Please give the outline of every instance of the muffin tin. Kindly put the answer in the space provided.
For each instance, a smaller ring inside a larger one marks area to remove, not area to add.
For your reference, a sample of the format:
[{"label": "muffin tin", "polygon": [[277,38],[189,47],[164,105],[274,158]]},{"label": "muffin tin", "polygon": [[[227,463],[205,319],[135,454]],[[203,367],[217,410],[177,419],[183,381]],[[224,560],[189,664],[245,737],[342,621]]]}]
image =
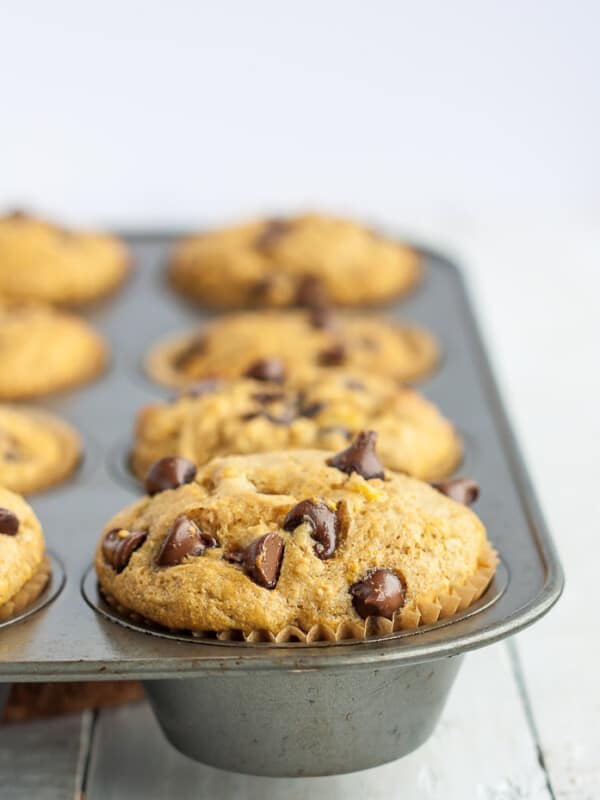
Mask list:
[{"label": "muffin tin", "polygon": [[202,321],[210,315],[178,299],[164,285],[163,268],[173,235],[127,235],[138,267],[124,291],[95,308],[88,316],[109,339],[113,355],[110,369],[97,383],[78,391],[39,404],[62,415],[80,430],[85,444],[84,466],[69,482],[31,499],[55,559],[54,589],[60,584],[58,558],[64,565],[66,584],[45,607],[2,629],[0,636],[0,681],[46,681],[142,678],[159,722],[170,742],[192,758],[226,769],[264,775],[326,775],[366,768],[400,757],[424,742],[434,727],[464,653],[512,634],[544,615],[558,599],[563,585],[562,573],[498,395],[459,272],[446,258],[420,247],[427,268],[423,282],[410,297],[381,311],[389,316],[414,320],[435,332],[444,351],[440,368],[420,387],[458,427],[466,443],[465,460],[457,472],[477,478],[483,491],[476,507],[502,560],[494,581],[477,604],[454,619],[418,630],[364,640],[310,645],[224,642],[170,633],[124,617],[102,603],[90,566],[97,537],[109,517],[140,494],[135,480],[127,476],[123,457],[138,407],[170,394],[144,377],[141,364],[147,349],[161,337]]}]

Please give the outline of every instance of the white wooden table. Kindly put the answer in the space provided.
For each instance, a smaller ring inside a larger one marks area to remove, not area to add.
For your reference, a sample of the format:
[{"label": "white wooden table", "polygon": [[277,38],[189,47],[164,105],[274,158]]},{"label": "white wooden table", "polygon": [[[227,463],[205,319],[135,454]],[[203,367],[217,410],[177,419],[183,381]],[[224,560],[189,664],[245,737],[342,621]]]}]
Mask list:
[{"label": "white wooden table", "polygon": [[0,797],[4,800],[51,800],[85,796],[89,800],[162,800],[167,797],[254,800],[343,798],[417,800],[597,800],[600,796],[600,646],[595,606],[600,568],[600,380],[598,370],[600,335],[600,236],[592,218],[575,223],[552,219],[532,228],[530,221],[515,220],[484,228],[455,221],[415,231],[450,246],[466,263],[504,393],[566,571],[567,587],[561,602],[545,620],[511,641],[468,655],[436,733],[419,751],[393,764],[354,775],[319,779],[261,779],[225,773],[187,761],[165,742],[146,704],[63,719],[0,727]]}]

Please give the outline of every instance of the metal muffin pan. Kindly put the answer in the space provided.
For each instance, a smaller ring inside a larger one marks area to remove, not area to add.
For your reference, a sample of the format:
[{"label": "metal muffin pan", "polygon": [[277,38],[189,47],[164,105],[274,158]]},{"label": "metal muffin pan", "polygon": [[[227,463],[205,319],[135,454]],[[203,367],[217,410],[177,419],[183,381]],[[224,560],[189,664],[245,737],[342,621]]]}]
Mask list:
[{"label": "metal muffin pan", "polygon": [[114,356],[108,372],[94,384],[39,404],[69,419],[83,434],[88,462],[76,478],[30,500],[43,525],[48,544],[65,565],[66,585],[61,593],[43,609],[0,632],[0,681],[46,681],[142,678],[160,725],[171,742],[190,757],[225,769],[264,775],[327,775],[371,767],[402,756],[426,740],[440,713],[464,653],[512,634],[537,620],[554,605],[563,588],[562,572],[504,412],[458,270],[444,256],[420,247],[427,268],[424,280],[410,297],[380,311],[390,317],[412,320],[431,329],[440,341],[444,355],[438,370],[419,386],[463,432],[467,450],[459,472],[478,479],[483,494],[475,506],[503,560],[497,577],[473,612],[413,633],[336,644],[286,645],[228,643],[140,630],[101,604],[89,569],[98,535],[109,517],[140,494],[123,468],[123,457],[139,407],[171,394],[142,375],[141,362],[149,347],[161,337],[213,316],[181,301],[164,286],[163,267],[174,237],[164,233],[127,235],[138,267],[124,290],[87,314],[108,339]]},{"label": "metal muffin pan", "polygon": [[46,553],[50,566],[50,575],[46,585],[43,590],[34,601],[18,613],[0,622],[0,630],[12,625],[16,624],[28,618],[47,606],[59,595],[65,584],[65,574],[63,566],[59,558],[53,552],[49,551]]}]

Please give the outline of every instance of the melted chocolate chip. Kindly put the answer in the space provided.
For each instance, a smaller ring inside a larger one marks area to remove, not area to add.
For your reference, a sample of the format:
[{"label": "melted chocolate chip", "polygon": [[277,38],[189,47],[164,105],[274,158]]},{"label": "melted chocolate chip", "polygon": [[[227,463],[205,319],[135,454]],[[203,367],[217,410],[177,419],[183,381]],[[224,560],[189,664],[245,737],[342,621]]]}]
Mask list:
[{"label": "melted chocolate chip", "polygon": [[117,572],[121,572],[128,564],[132,554],[136,550],[143,544],[147,537],[148,531],[127,531],[117,528],[109,531],[104,538],[102,545],[102,552],[105,559]]},{"label": "melted chocolate chip", "polygon": [[7,535],[16,535],[19,527],[19,519],[12,511],[6,508],[0,508],[0,533]]},{"label": "melted chocolate chip", "polygon": [[194,479],[197,471],[196,467],[192,462],[185,458],[177,456],[169,456],[156,461],[150,468],[146,477],[145,486],[148,494],[153,495],[162,491],[176,488],[184,484],[191,483]]},{"label": "melted chocolate chip", "polygon": [[188,556],[201,556],[207,548],[219,547],[216,537],[203,533],[194,521],[183,514],[176,518],[169,530],[162,544],[155,562],[160,566],[173,566],[179,564]]},{"label": "melted chocolate chip", "polygon": [[325,407],[326,404],[322,402],[314,402],[314,403],[305,404],[307,405],[302,404],[299,409],[299,415],[308,418],[312,418],[319,414]]},{"label": "melted chocolate chip", "polygon": [[329,301],[327,291],[323,282],[319,277],[315,275],[307,274],[301,278],[296,290],[295,304],[299,306],[311,309],[326,309],[329,305]]},{"label": "melted chocolate chip", "polygon": [[449,479],[432,484],[433,487],[443,494],[454,500],[467,506],[469,506],[477,500],[480,494],[480,488],[476,481],[466,478],[460,478]]},{"label": "melted chocolate chip", "polygon": [[252,541],[245,551],[243,565],[245,571],[254,582],[267,589],[274,589],[277,583],[284,551],[284,540],[276,533],[268,533]]},{"label": "melted chocolate chip", "polygon": [[268,253],[290,230],[292,226],[290,222],[284,219],[278,218],[274,218],[266,221],[264,228],[255,240],[255,247],[259,252]]},{"label": "melted chocolate chip", "polygon": [[316,306],[310,309],[310,313],[309,320],[312,327],[317,329],[332,330],[336,327],[336,318],[332,309],[327,306]]},{"label": "melted chocolate chip", "polygon": [[323,366],[338,366],[344,363],[347,357],[347,349],[343,343],[338,343],[318,354],[318,363]]},{"label": "melted chocolate chip", "polygon": [[375,449],[378,434],[374,431],[361,431],[348,448],[337,454],[328,460],[327,464],[349,474],[356,472],[365,479],[384,478],[383,466],[377,456]]},{"label": "melted chocolate chip", "polygon": [[259,359],[248,368],[244,374],[247,377],[262,381],[282,382],[285,378],[285,368],[281,360],[274,358]]},{"label": "melted chocolate chip", "polygon": [[277,285],[277,278],[273,275],[269,275],[256,281],[251,284],[248,291],[249,297],[249,305],[261,305],[266,302],[272,296]]},{"label": "melted chocolate chip", "polygon": [[22,454],[18,440],[8,432],[0,428],[0,459],[6,462],[17,462],[21,460],[21,456]]},{"label": "melted chocolate chip", "polygon": [[173,356],[173,366],[179,370],[183,370],[198,357],[204,355],[206,348],[204,337],[196,337],[189,344]]},{"label": "melted chocolate chip", "polygon": [[316,503],[309,499],[299,503],[290,510],[284,519],[283,528],[288,531],[293,531],[303,523],[309,524],[312,529],[311,535],[317,542],[314,547],[315,554],[322,560],[331,558],[336,551],[339,522],[336,512],[331,510],[323,501]]},{"label": "melted chocolate chip", "polygon": [[240,564],[244,563],[245,553],[242,549],[233,549],[228,551],[223,554],[222,558],[230,563]]},{"label": "melted chocolate chip", "polygon": [[387,568],[376,568],[368,571],[361,580],[353,584],[350,589],[353,605],[358,614],[364,619],[370,616],[379,616],[391,619],[395,611],[403,605],[405,596],[405,587],[403,582],[397,574]]},{"label": "melted chocolate chip", "polygon": [[251,395],[251,399],[255,400],[255,401],[264,405],[285,400],[285,394],[282,392],[258,392]]},{"label": "melted chocolate chip", "polygon": [[262,409],[257,411],[249,412],[241,416],[242,421],[251,421],[258,418],[262,418],[266,419],[273,424],[283,426],[291,424],[296,417],[296,412],[292,409],[288,408],[283,410],[282,415],[278,417]]}]

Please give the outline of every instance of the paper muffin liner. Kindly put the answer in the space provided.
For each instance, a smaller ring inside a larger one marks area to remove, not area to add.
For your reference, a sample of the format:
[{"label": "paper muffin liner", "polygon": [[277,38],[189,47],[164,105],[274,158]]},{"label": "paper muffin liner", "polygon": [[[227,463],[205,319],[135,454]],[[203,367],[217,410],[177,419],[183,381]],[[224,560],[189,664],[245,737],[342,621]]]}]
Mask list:
[{"label": "paper muffin liner", "polygon": [[34,575],[8,600],[4,604],[0,605],[0,622],[5,621],[25,610],[28,606],[36,600],[45,588],[48,582],[50,575],[50,563],[47,556],[44,555],[41,563]]},{"label": "paper muffin liner", "polygon": [[[227,642],[280,644],[294,642],[309,644],[320,642],[338,642],[348,640],[360,640],[418,628],[451,618],[454,614],[465,610],[480,598],[488,587],[495,573],[499,560],[498,554],[487,540],[478,558],[477,571],[462,584],[450,587],[448,591],[432,597],[417,597],[413,603],[400,609],[391,619],[375,616],[360,620],[344,620],[334,629],[326,624],[315,624],[307,632],[291,624],[275,633],[264,629],[256,629],[246,632],[239,629],[231,629],[220,631],[189,631],[194,638]],[[112,596],[101,590],[106,601],[121,614],[133,620],[152,625],[157,624],[124,607]],[[164,629],[180,635],[186,632],[179,629]]]}]

